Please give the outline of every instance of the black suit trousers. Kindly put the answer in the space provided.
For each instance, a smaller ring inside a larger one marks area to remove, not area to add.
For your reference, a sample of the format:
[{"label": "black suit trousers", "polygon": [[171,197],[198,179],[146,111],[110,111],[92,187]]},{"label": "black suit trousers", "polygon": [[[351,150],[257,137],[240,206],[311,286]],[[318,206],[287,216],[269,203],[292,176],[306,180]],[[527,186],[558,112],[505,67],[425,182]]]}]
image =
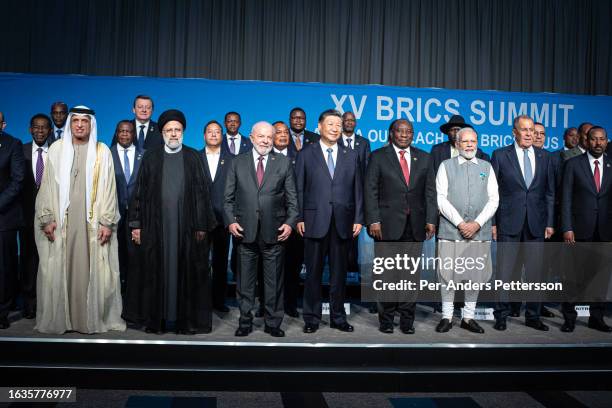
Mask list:
[{"label": "black suit trousers", "polygon": [[285,265],[284,278],[284,296],[285,310],[295,310],[297,307],[297,301],[299,290],[299,276],[304,260],[304,241],[297,231],[293,231],[286,243]]},{"label": "black suit trousers", "polygon": [[304,254],[306,269],[306,279],[304,285],[303,314],[304,321],[308,324],[319,325],[322,317],[322,296],[321,291],[322,277],[326,255],[329,263],[329,274],[330,318],[336,324],[346,323],[346,314],[344,308],[345,292],[348,258],[348,249],[353,239],[341,239],[335,227],[334,215],[332,214],[329,230],[325,236],[319,239],[309,238],[304,238]]},{"label": "black suit trousers", "polygon": [[36,287],[37,273],[39,262],[39,258],[34,237],[34,228],[32,226],[22,228],[19,232],[19,279],[21,294],[23,298],[23,308],[25,312],[36,313]]},{"label": "black suit trousers", "polygon": [[262,259],[265,301],[265,309],[264,320],[266,325],[273,328],[280,327],[284,315],[283,302],[284,245],[280,243],[268,244],[264,242],[258,227],[258,233],[255,241],[251,243],[239,243],[237,247],[237,258],[238,270],[236,286],[237,290],[237,297],[240,311],[239,326],[245,328],[251,327],[253,318],[252,311],[255,299],[258,265],[260,257]]},{"label": "black suit trousers", "polygon": [[0,231],[0,321],[4,321],[8,319],[9,311],[15,296],[15,288],[17,277],[18,260],[17,245],[17,230],[11,230],[7,231]]}]

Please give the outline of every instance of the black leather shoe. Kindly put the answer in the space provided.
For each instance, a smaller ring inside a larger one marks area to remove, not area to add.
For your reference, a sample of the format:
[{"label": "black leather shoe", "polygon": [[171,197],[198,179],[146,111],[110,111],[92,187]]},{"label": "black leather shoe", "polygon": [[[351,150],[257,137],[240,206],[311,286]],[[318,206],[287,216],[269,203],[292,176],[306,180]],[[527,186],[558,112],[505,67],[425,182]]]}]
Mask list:
[{"label": "black leather shoe", "polygon": [[255,316],[255,317],[259,318],[264,317],[265,312],[264,309],[265,308],[260,308],[256,311]]},{"label": "black leather shoe", "polygon": [[461,322],[460,327],[474,333],[478,333],[480,334],[484,333],[484,329],[473,319],[469,319],[466,323],[466,319],[462,319]]},{"label": "black leather shoe", "polygon": [[607,325],[603,320],[598,320],[589,318],[588,325],[588,327],[602,332],[612,332],[612,327]]},{"label": "black leather shoe", "polygon": [[493,327],[494,327],[495,330],[501,331],[505,331],[507,328],[505,319],[497,319]]},{"label": "black leather shoe", "polygon": [[151,334],[158,334],[158,335],[162,334],[162,331],[155,329],[147,327],[146,326],[145,331],[146,333]]},{"label": "black leather shoe", "polygon": [[442,318],[436,328],[435,327],[436,332],[443,333],[448,332],[452,327],[452,323],[449,319],[445,318]]},{"label": "black leather shoe", "polygon": [[520,312],[514,311],[513,310],[510,314],[511,317],[520,317]]},{"label": "black leather shoe", "polygon": [[544,308],[543,306],[540,314],[542,317],[551,318],[555,317],[555,314],[545,307]]},{"label": "black leather shoe", "polygon": [[318,325],[306,323],[304,327],[303,332],[308,334],[315,333],[319,328],[319,326]]},{"label": "black leather shoe", "polygon": [[8,329],[10,326],[10,324],[8,320],[3,320],[1,321],[0,322],[0,329]]},{"label": "black leather shoe", "polygon": [[33,311],[24,311],[22,315],[23,318],[28,319],[34,319],[36,317],[36,313]]},{"label": "black leather shoe", "polygon": [[415,330],[413,326],[406,326],[404,327],[400,327],[400,331],[401,330],[403,334],[414,334],[415,332]]},{"label": "black leather shoe", "polygon": [[528,321],[524,324],[528,327],[530,327],[540,331],[548,331],[549,329],[550,328],[539,320],[535,320],[533,321]]},{"label": "black leather shoe", "polygon": [[379,327],[379,331],[386,334],[391,334],[394,332],[394,328],[392,324],[381,324]]},{"label": "black leather shoe", "polygon": [[179,329],[181,330],[177,330],[177,334],[184,335],[194,335],[198,332],[196,330],[190,329]]},{"label": "black leather shoe", "polygon": [[245,337],[249,335],[252,331],[252,327],[238,327],[240,328],[236,329],[235,334],[236,337]]},{"label": "black leather shoe", "polygon": [[214,311],[215,310],[219,312],[225,313],[229,312],[229,308],[226,305],[222,304],[224,305],[219,305],[214,307]]},{"label": "black leather shoe", "polygon": [[338,329],[339,330],[345,332],[352,332],[354,331],[354,327],[347,322],[344,322],[340,324],[337,324],[332,321],[331,323],[330,321],[330,328]]},{"label": "black leather shoe", "polygon": [[299,314],[297,310],[295,309],[286,309],[285,312],[287,315],[294,318],[298,318],[299,316]]},{"label": "black leather shoe", "polygon": [[267,326],[265,326],[264,331],[264,332],[269,334],[273,337],[283,337],[285,336],[285,332],[281,329],[279,328],[275,328]]},{"label": "black leather shoe", "polygon": [[575,327],[575,322],[569,321],[566,320],[561,327],[560,330],[563,332],[569,333],[574,331]]}]

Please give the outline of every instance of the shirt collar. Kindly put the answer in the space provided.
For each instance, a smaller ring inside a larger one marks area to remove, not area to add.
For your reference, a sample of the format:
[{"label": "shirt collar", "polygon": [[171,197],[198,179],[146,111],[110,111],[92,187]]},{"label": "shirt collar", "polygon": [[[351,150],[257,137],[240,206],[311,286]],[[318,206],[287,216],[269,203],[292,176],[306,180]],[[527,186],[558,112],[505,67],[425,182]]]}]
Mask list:
[{"label": "shirt collar", "polygon": [[[252,154],[253,157],[255,161],[256,163],[261,155],[257,152],[255,148],[254,148],[251,150]],[[263,159],[264,163],[267,159],[269,155],[269,154],[266,155],[262,157],[265,159]]]},{"label": "shirt collar", "polygon": [[133,143],[131,145],[126,148],[125,148],[119,144],[117,144],[118,149],[120,149],[120,151],[125,151],[123,150],[131,151],[135,149],[135,147]]},{"label": "shirt collar", "polygon": [[460,154],[458,157],[459,164],[462,164],[468,162],[468,161],[475,164],[478,164],[478,161],[476,157],[471,158],[473,159],[468,160],[462,156]]},{"label": "shirt collar", "polygon": [[319,143],[323,152],[326,153],[327,153],[327,149],[330,148],[333,150],[332,154],[338,151],[338,144],[336,143],[332,146],[327,146],[327,145],[322,142],[324,141],[319,140]]},{"label": "shirt collar", "polygon": [[150,120],[145,121],[147,122],[142,123],[135,119],[136,132],[140,131],[140,126],[144,125],[145,127],[142,129],[148,129],[150,122]]},{"label": "shirt collar", "polygon": [[275,147],[274,146],[273,151],[279,154],[283,154],[283,155],[287,156],[288,150],[289,149],[285,148],[281,150],[280,150]]},{"label": "shirt collar", "polygon": [[410,145],[409,147],[405,149],[401,149],[394,144],[392,142],[392,145],[395,151],[397,156],[399,157],[400,151],[404,150],[406,153],[404,154],[410,156]]},{"label": "shirt collar", "polygon": [[46,153],[47,153],[49,146],[48,141],[45,141],[45,142],[42,146],[38,146],[35,142],[32,142],[32,145],[33,151],[37,151],[38,148],[42,148],[42,151]]},{"label": "shirt collar", "polygon": [[591,155],[591,153],[587,151],[587,154],[586,152],[590,164],[593,165],[594,161],[597,160],[598,160],[598,164],[601,165],[603,162],[604,155],[603,157],[603,155],[598,158],[595,158],[595,157]]},{"label": "shirt collar", "polygon": [[514,146],[516,151],[522,154],[523,151],[526,150],[529,152],[527,153],[533,153],[534,151],[534,150],[533,146],[528,147],[530,148],[524,149],[518,145],[518,144],[515,140]]}]

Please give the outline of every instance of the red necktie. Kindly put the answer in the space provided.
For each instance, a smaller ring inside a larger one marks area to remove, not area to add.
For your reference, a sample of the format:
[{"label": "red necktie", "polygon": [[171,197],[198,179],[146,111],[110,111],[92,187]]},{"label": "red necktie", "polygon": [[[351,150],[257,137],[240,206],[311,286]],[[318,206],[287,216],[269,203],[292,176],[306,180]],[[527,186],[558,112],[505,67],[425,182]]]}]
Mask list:
[{"label": "red necktie", "polygon": [[256,171],[258,186],[261,187],[263,181],[264,173],[264,169],[263,164],[264,156],[260,156],[258,159],[257,171]]},{"label": "red necktie", "polygon": [[595,160],[594,163],[594,179],[597,192],[601,191],[600,190],[601,185],[600,184],[600,175],[599,164],[598,160]]},{"label": "red necktie", "polygon": [[407,185],[409,185],[410,176],[410,172],[407,161],[406,162],[405,155],[406,151],[402,150],[400,150],[400,165]]}]

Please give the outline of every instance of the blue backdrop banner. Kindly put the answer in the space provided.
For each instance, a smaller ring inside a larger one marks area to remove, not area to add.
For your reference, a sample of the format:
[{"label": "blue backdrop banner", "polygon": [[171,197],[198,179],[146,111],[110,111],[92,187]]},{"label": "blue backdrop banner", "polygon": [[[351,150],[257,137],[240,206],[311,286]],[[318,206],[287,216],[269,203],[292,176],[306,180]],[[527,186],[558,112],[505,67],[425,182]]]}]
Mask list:
[{"label": "blue backdrop banner", "polygon": [[354,112],[357,118],[357,132],[370,140],[373,149],[387,143],[388,125],[396,118],[406,118],[413,122],[415,133],[414,145],[428,151],[435,144],[446,139],[438,128],[454,114],[460,114],[478,130],[480,147],[487,152],[512,143],[512,119],[519,114],[527,114],[545,125],[548,136],[545,147],[551,150],[559,150],[563,146],[562,136],[564,129],[588,121],[610,130],[612,123],[612,97],[538,93],[519,93],[492,91],[474,91],[380,86],[376,85],[345,85],[314,83],[286,83],[255,81],[222,81],[199,79],[178,79],[135,77],[112,77],[69,75],[37,75],[0,73],[0,111],[5,113],[7,132],[24,140],[31,140],[28,129],[30,117],[39,112],[49,114],[51,103],[58,100],[65,101],[69,106],[84,104],[96,111],[99,139],[109,144],[116,124],[120,119],[133,119],[132,107],[133,99],[137,94],[147,94],[155,100],[153,120],[164,110],[174,107],[185,112],[187,119],[186,144],[199,149],[203,146],[203,125],[213,118],[221,122],[227,111],[238,111],[242,117],[241,134],[248,135],[251,125],[260,120],[287,122],[290,109],[298,105],[307,112],[307,129],[315,131],[319,113],[328,108]]}]

